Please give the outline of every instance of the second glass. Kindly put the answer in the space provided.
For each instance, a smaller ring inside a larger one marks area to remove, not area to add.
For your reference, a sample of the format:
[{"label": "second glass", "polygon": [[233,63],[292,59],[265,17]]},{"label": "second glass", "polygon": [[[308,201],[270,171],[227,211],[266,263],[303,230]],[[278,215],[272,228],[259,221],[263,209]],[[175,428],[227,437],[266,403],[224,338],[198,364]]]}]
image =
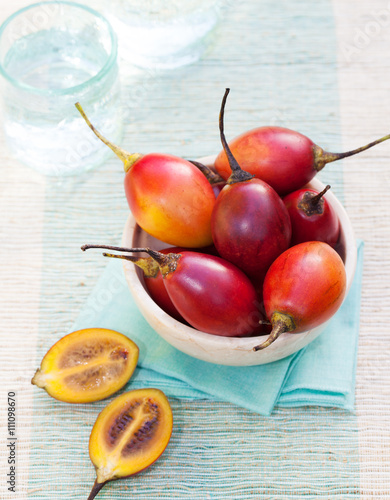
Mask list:
[{"label": "second glass", "polygon": [[103,0],[103,9],[118,34],[120,46],[120,56],[125,60],[139,67],[151,69],[171,69],[192,63],[198,60],[208,46],[214,29],[228,0],[117,0],[111,1]]}]

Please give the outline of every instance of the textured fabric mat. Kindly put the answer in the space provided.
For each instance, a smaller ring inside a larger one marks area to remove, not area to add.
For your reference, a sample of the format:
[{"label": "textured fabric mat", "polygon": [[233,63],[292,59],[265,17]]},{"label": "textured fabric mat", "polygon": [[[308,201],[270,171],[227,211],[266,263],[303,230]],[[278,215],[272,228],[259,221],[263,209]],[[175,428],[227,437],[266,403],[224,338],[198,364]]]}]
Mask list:
[{"label": "textured fabric mat", "polygon": [[[355,499],[390,498],[390,310],[388,288],[390,280],[390,250],[389,143],[385,143],[361,155],[328,165],[320,175],[345,205],[358,238],[365,240],[365,260],[362,290],[361,322],[356,379],[356,414],[329,408],[278,408],[267,418],[229,403],[172,399],[175,416],[174,434],[166,454],[147,471],[127,481],[117,482],[99,493],[99,499],[183,499],[285,499],[298,498]],[[226,115],[226,132],[228,139],[248,128],[271,123],[293,128],[309,136],[317,144],[331,151],[346,151],[380,137],[388,131],[390,64],[388,55],[390,10],[387,0],[357,1],[279,2],[250,0],[230,3],[227,15],[217,32],[215,42],[203,59],[194,65],[171,72],[137,72],[122,64],[125,131],[122,145],[136,152],[163,151],[191,158],[212,154],[220,150],[217,121],[220,102],[225,86],[231,88]],[[0,425],[6,430],[8,392],[17,392],[17,494],[7,492],[5,481],[0,482],[0,499],[85,500],[95,475],[86,450],[90,428],[103,404],[72,406],[57,402],[30,385],[30,379],[46,350],[70,329],[104,269],[104,259],[97,260],[95,255],[81,256],[79,246],[89,240],[115,244],[120,238],[128,211],[122,188],[122,165],[114,158],[86,176],[61,184],[45,179],[14,161],[0,136],[0,232],[1,238],[0,257],[0,342],[1,386]],[[2,20],[29,0],[0,1]],[[9,471],[5,432],[0,435],[2,478]]]}]

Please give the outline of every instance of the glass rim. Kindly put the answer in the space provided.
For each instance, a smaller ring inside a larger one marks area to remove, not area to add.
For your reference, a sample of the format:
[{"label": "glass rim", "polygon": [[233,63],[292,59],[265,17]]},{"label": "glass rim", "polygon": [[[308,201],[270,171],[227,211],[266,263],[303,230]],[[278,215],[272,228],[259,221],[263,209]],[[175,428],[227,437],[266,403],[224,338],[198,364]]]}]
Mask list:
[{"label": "glass rim", "polygon": [[18,10],[8,17],[0,26],[0,41],[7,26],[17,17],[29,10],[31,10],[40,6],[49,4],[66,5],[86,11],[103,21],[107,27],[111,42],[111,49],[105,62],[97,73],[80,84],[65,88],[45,89],[32,86],[24,83],[10,75],[4,67],[2,62],[0,62],[0,74],[13,85],[23,90],[42,95],[62,95],[69,94],[82,89],[86,87],[95,81],[99,80],[113,65],[116,61],[117,57],[117,36],[108,20],[101,14],[88,6],[74,2],[65,0],[49,0],[28,5],[23,8]]}]

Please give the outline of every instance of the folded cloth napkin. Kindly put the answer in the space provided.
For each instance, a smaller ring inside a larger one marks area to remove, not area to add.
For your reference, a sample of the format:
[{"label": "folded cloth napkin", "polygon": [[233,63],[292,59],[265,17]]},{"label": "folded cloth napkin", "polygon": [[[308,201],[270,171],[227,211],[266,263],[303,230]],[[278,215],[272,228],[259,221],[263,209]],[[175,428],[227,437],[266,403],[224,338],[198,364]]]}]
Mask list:
[{"label": "folded cloth napkin", "polygon": [[127,389],[154,386],[164,391],[168,396],[187,399],[210,398],[215,400],[231,402],[264,415],[270,415],[275,405],[290,406],[315,405],[337,407],[352,411],[354,406],[354,395],[363,258],[363,242],[358,241],[358,260],[355,278],[347,298],[324,332],[304,349],[284,359],[265,365],[245,367],[232,367],[208,363],[191,357],[177,350],[160,337],[146,322],[135,304],[127,287],[121,263],[114,259],[109,263],[73,327],[72,331],[84,328],[96,327],[113,329],[129,336],[141,348],[137,370],[128,384]]}]

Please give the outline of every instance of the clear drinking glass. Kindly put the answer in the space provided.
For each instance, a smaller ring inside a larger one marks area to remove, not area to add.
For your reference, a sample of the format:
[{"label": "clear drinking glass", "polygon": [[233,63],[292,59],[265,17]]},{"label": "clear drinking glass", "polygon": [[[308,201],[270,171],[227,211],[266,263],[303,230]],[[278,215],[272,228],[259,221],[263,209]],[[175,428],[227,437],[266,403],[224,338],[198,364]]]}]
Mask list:
[{"label": "clear drinking glass", "polygon": [[152,69],[171,69],[192,63],[199,59],[209,43],[213,29],[217,24],[227,0],[105,0],[103,8],[118,35],[120,56],[137,66]]},{"label": "clear drinking glass", "polygon": [[120,93],[117,62],[117,38],[112,28],[104,17],[88,7],[70,2],[49,1],[31,5],[13,14],[0,28],[0,72],[3,76],[3,123],[6,139],[11,149],[20,161],[47,175],[63,176],[81,173],[103,162],[109,153],[106,146],[93,135],[76,109],[74,104],[79,101],[96,127],[101,128],[114,142],[120,140],[121,130]]}]

